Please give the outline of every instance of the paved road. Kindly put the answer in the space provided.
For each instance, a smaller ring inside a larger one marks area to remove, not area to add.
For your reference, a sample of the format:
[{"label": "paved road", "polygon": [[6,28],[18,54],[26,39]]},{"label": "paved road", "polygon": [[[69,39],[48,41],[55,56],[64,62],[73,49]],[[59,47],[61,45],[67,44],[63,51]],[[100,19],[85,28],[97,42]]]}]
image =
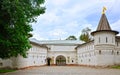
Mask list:
[{"label": "paved road", "polygon": [[19,70],[15,72],[7,73],[1,75],[120,75],[120,69],[113,69],[99,68],[93,68],[87,67],[73,66],[47,66],[43,67],[39,67],[28,69],[23,70]]}]

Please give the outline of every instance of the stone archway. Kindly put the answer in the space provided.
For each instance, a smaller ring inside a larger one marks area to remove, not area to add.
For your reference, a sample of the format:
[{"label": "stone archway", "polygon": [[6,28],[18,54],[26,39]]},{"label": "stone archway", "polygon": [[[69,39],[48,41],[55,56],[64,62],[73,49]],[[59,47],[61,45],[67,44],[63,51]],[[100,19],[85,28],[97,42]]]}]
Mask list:
[{"label": "stone archway", "polygon": [[56,57],[56,65],[58,66],[62,66],[66,65],[66,58],[64,56],[60,55]]}]

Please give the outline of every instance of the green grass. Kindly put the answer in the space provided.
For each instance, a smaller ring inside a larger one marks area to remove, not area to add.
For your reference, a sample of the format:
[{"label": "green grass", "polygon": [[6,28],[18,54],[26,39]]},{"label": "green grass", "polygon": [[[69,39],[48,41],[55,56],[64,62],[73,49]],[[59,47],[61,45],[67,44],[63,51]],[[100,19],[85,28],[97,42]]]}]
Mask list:
[{"label": "green grass", "polygon": [[4,73],[11,72],[17,71],[15,70],[5,70],[7,69],[3,70],[5,69],[0,69],[0,73]]},{"label": "green grass", "polygon": [[120,69],[120,65],[118,66],[112,66],[112,68],[116,69]]}]

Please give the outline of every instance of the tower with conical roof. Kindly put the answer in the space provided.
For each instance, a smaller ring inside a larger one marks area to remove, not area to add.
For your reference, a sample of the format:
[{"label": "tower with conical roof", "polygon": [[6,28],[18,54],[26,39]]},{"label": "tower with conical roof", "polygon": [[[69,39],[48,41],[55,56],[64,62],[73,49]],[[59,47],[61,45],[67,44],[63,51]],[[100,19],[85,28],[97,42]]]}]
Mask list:
[{"label": "tower with conical roof", "polygon": [[111,29],[110,25],[105,14],[106,13],[103,13],[100,20],[98,25],[97,30],[91,33],[93,35],[94,39],[94,46],[96,55],[96,59],[97,65],[102,65],[100,66],[105,65],[114,65],[114,59],[115,45],[115,37],[117,33],[118,35],[118,32]]}]

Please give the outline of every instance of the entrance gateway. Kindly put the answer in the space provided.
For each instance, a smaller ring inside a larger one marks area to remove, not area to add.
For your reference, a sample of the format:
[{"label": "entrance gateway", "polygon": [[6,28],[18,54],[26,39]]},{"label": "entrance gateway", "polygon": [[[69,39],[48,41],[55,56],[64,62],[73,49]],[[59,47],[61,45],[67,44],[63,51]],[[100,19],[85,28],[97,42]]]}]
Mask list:
[{"label": "entrance gateway", "polygon": [[66,58],[64,56],[60,55],[56,57],[56,65],[58,66],[62,66],[66,65]]}]

